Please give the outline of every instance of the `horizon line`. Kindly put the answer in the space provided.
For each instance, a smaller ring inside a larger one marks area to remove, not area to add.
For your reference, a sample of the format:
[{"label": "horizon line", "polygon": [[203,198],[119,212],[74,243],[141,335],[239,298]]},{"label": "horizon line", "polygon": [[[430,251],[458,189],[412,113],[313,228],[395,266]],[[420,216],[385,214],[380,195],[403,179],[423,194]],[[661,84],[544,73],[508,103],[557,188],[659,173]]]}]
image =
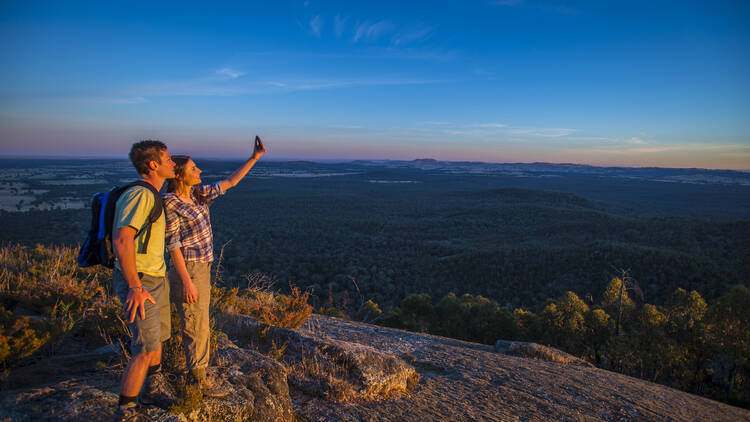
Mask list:
[{"label": "horizon line", "polygon": [[[267,158],[263,161],[280,163],[289,162],[304,161],[323,164],[350,163],[358,161],[381,162],[409,162],[430,160],[439,163],[462,163],[507,165],[520,164],[529,165],[538,164],[568,166],[582,166],[600,168],[645,169],[697,170],[722,171],[750,172],[750,168],[742,169],[692,167],[644,166],[609,165],[601,165],[585,163],[559,162],[535,161],[526,162],[518,161],[510,162],[494,161],[448,160],[436,159],[428,157],[422,157],[410,159],[376,158],[311,158],[290,156],[290,157]],[[0,154],[0,159],[29,159],[52,160],[66,159],[73,160],[91,160],[100,159],[130,161],[126,156],[112,154],[72,155],[58,154],[60,155],[18,153]],[[195,158],[215,161],[230,162],[241,162],[245,160],[234,157],[194,155]]]}]

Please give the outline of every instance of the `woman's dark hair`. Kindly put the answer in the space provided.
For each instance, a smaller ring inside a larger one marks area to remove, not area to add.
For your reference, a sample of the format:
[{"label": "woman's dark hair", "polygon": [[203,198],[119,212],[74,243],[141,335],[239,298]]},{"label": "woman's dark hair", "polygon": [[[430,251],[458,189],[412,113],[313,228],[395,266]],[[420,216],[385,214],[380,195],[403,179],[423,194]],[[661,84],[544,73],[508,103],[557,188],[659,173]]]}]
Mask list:
[{"label": "woman's dark hair", "polygon": [[[171,157],[175,165],[174,170],[175,174],[175,178],[167,180],[166,192],[171,193],[176,192],[178,184],[177,181],[184,178],[186,167],[191,160],[190,156],[184,155],[174,155]],[[211,202],[207,197],[201,194],[193,187],[191,187],[191,194],[193,198],[197,203],[208,206]]]}]

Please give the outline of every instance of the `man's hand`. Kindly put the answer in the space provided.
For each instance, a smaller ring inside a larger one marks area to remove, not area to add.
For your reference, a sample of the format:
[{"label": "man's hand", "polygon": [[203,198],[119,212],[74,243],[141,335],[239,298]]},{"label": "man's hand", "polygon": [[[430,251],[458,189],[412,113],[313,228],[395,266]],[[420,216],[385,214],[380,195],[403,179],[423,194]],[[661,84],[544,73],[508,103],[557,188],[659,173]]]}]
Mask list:
[{"label": "man's hand", "polygon": [[258,159],[263,155],[266,151],[265,147],[261,140],[258,136],[255,137],[253,158]]},{"label": "man's hand", "polygon": [[126,299],[124,306],[124,311],[129,322],[131,323],[135,322],[136,314],[140,314],[141,319],[145,319],[145,301],[148,300],[152,302],[152,304],[156,304],[156,303],[152,296],[143,287],[138,289],[130,290]]},{"label": "man's hand", "polygon": [[188,283],[183,283],[183,298],[184,302],[189,303],[187,304],[197,303],[198,299],[198,294],[197,289],[192,281],[188,281]]}]

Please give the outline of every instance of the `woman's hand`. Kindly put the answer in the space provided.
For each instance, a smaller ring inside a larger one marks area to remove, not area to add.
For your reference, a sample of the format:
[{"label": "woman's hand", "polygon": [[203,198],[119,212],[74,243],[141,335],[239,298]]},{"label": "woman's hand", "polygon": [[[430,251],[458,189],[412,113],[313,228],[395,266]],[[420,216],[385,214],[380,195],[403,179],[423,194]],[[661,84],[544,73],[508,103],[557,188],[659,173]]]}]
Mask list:
[{"label": "woman's hand", "polygon": [[258,136],[255,137],[254,148],[254,152],[252,158],[255,159],[259,159],[266,151],[265,147],[261,140]]},{"label": "woman's hand", "polygon": [[183,283],[183,298],[184,302],[190,304],[197,303],[198,299],[198,294],[197,289],[194,284],[190,279],[187,283]]}]

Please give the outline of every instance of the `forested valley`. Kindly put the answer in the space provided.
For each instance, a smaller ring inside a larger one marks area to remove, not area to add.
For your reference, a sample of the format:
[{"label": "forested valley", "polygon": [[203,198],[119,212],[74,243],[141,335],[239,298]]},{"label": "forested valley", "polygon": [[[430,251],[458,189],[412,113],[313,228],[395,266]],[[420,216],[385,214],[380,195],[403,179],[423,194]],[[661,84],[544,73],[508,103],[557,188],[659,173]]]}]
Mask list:
[{"label": "forested valley", "polygon": [[[497,339],[531,341],[553,345],[602,367],[741,405],[748,406],[750,339],[747,284],[750,271],[750,189],[741,173],[720,176],[738,178],[742,183],[683,183],[667,170],[653,177],[637,172],[572,172],[566,168],[479,171],[431,166],[366,163],[325,164],[301,162],[295,163],[263,163],[242,183],[211,206],[218,270],[227,286],[243,286],[249,274],[266,273],[281,291],[296,286],[311,292],[310,301],[317,312],[491,344]],[[83,240],[91,219],[89,209],[53,209],[30,209],[23,212],[0,211],[4,227],[2,241],[27,245],[77,245]],[[122,162],[92,168],[85,163],[59,164],[57,178],[86,175],[94,182],[39,186],[45,177],[25,179],[27,191],[46,189],[36,200],[53,202],[57,198],[84,198],[133,176]],[[200,162],[209,183],[232,171],[234,163]],[[20,172],[23,167],[6,165],[5,170]]]}]

